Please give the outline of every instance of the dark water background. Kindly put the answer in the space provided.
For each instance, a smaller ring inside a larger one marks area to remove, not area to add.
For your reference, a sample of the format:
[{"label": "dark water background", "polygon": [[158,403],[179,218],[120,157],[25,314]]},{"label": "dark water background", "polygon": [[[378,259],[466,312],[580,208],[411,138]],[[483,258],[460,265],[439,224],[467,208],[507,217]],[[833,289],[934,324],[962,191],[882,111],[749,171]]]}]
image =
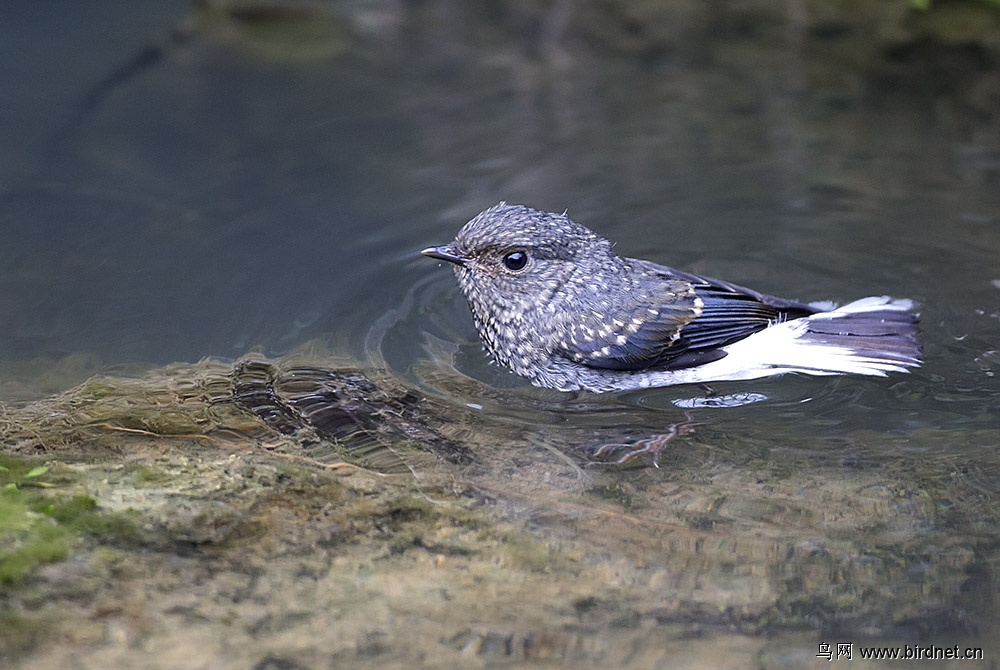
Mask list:
[{"label": "dark water background", "polygon": [[[314,11],[313,16],[245,15],[203,11],[178,3],[117,3],[96,9],[12,3],[3,9],[5,102],[0,235],[0,360],[29,378],[64,357],[65,386],[93,370],[125,363],[158,364],[210,356],[237,357],[256,345],[274,356],[317,336],[360,358],[366,333],[381,315],[400,306],[413,285],[422,285],[405,330],[385,339],[382,353],[402,375],[425,354],[421,332],[466,342],[462,364],[472,374],[504,386],[519,382],[487,367],[450,275],[416,254],[424,246],[448,241],[468,217],[501,199],[568,213],[618,243],[619,251],[804,300],[844,301],[875,293],[914,298],[922,312],[927,366],[913,376],[882,381],[783,380],[777,388],[795,398],[853,385],[862,393],[921,394],[912,421],[958,423],[996,418],[1000,335],[1000,187],[1000,85],[988,51],[974,46],[881,42],[841,17],[803,17],[785,7],[673,8],[635,25],[558,4],[549,11],[489,4],[423,3]],[[872,423],[872,417],[846,415],[844,420]],[[8,397],[24,390],[8,384]]]},{"label": "dark water background", "polygon": [[[533,389],[487,363],[450,272],[419,255],[420,248],[449,241],[466,219],[501,200],[561,211],[616,242],[618,251],[805,301],[887,294],[915,299],[921,313],[926,365],[912,374],[880,379],[794,377],[718,387],[719,392],[759,392],[764,402],[699,414],[705,433],[722,435],[715,454],[807,468],[911,463],[933,481],[946,479],[975,498],[965,520],[985,511],[995,520],[1000,468],[1000,109],[998,52],[968,36],[948,40],[903,14],[902,29],[878,29],[899,17],[826,15],[796,3],[636,5],[636,18],[598,5],[439,2],[322,5],[305,14],[197,12],[186,2],[6,3],[0,11],[0,79],[3,83],[0,156],[0,394],[15,399],[66,388],[98,370],[241,355],[256,346],[274,357],[317,337],[355,358],[382,357],[399,376],[447,398],[431,371],[452,353],[458,370],[533,408],[509,419],[546,426],[538,432],[559,441],[559,424],[587,425],[587,413],[562,413],[560,394]],[[661,389],[595,401],[615,410],[600,420],[666,424],[683,415],[673,401],[698,396],[699,389]],[[1000,621],[993,602],[978,605],[981,621]],[[994,575],[993,551],[975,569]],[[474,393],[455,402],[481,404]]]}]

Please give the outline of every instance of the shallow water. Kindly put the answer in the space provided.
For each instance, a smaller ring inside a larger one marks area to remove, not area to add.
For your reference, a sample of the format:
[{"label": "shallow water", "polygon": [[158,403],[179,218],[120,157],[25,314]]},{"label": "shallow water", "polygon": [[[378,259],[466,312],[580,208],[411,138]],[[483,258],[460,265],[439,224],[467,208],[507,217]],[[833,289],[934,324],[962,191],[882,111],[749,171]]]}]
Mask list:
[{"label": "shallow water", "polygon": [[[385,365],[393,377],[461,413],[452,436],[479,447],[481,463],[432,473],[497,496],[496,514],[555,544],[581,542],[588,566],[600,554],[622,583],[663,588],[663,614],[642,609],[638,622],[674,640],[655,626],[700,625],[713,634],[780,635],[806,631],[808,663],[817,640],[952,640],[987,647],[1000,622],[997,602],[1000,460],[1000,72],[975,48],[919,45],[919,29],[884,44],[843,18],[810,17],[807,30],[793,12],[764,2],[714,15],[696,3],[630,31],[561,3],[539,11],[445,2],[355,4],[307,15],[316,31],[306,40],[292,15],[289,42],[227,14],[196,16],[186,3],[119,3],[97,10],[6,6],[0,30],[6,89],[0,219],[0,399],[22,401],[69,388],[96,371],[144,368],[211,356],[234,359],[255,348],[274,358],[316,339],[365,366]],[[704,389],[684,387],[591,398],[535,389],[488,362],[450,271],[418,255],[421,248],[449,241],[468,218],[500,200],[562,211],[617,243],[617,251],[806,301],[888,294],[918,303],[926,364],[914,373],[881,379],[792,377],[712,386],[734,406],[706,407]],[[601,445],[634,444],[684,422],[692,426],[667,444],[656,469],[642,457],[620,469],[592,463]],[[653,527],[711,532],[708,553],[612,529],[597,509]],[[489,632],[474,645],[450,628],[445,647],[491,660]],[[627,608],[630,589],[607,587],[597,609]],[[775,597],[788,621],[759,604],[764,589],[802,594]],[[731,629],[706,612],[745,608]],[[482,622],[506,620],[507,598],[499,597]],[[739,651],[781,666],[756,645]],[[801,636],[786,651],[802,661]],[[600,659],[594,650],[562,658]]]}]

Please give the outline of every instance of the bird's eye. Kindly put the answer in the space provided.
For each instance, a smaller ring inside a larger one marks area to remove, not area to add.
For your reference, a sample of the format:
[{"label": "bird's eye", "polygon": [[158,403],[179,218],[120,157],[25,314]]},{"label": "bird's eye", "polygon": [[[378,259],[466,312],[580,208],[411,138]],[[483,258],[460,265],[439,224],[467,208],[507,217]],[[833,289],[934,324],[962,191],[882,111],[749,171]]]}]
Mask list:
[{"label": "bird's eye", "polygon": [[528,256],[526,252],[518,250],[507,253],[503,258],[503,265],[509,270],[515,272],[522,270],[527,264],[528,260]]}]

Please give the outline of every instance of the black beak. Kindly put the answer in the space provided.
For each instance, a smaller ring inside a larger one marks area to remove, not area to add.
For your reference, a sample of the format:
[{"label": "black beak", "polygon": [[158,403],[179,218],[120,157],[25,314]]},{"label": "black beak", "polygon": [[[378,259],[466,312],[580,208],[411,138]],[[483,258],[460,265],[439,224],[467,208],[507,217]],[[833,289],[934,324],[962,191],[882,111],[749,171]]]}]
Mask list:
[{"label": "black beak", "polygon": [[421,251],[422,254],[431,258],[446,261],[463,267],[467,263],[465,258],[457,254],[451,244],[437,247],[431,247]]}]

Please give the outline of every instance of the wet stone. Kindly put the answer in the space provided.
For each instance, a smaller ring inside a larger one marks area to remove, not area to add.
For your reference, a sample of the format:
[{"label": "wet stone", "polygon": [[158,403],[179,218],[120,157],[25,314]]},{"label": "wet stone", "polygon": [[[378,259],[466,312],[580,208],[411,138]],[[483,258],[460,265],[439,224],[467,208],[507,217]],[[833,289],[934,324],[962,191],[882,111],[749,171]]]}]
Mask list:
[{"label": "wet stone", "polygon": [[[1000,519],[989,482],[995,469],[986,462],[956,470],[919,468],[901,447],[897,459],[855,451],[851,466],[810,464],[808,452],[775,460],[773,446],[740,435],[740,449],[728,449],[733,436],[693,426],[649,454],[642,445],[666,433],[663,423],[613,428],[606,406],[579,399],[565,406],[560,432],[538,432],[539,417],[554,416],[552,406],[532,395],[507,397],[508,414],[484,412],[457,401],[428,396],[392,376],[320,357],[170,365],[137,378],[96,377],[63,394],[3,409],[1,501],[8,512],[0,528],[0,558],[58,539],[60,552],[16,553],[28,562],[4,581],[2,647],[8,667],[57,668],[82,647],[90,665],[138,659],[152,667],[191,667],[185,653],[261,667],[377,666],[419,657],[441,664],[548,661],[607,667],[627,662],[664,663],[663,640],[696,655],[706,653],[705,640],[729,640],[718,660],[753,652],[771,635],[864,633],[882,639],[969,636],[988,620],[998,557],[991,538]],[[856,430],[854,444],[897,443],[911,450],[940,442],[942,434],[925,430],[899,436]],[[594,458],[608,444],[638,453],[622,466]],[[1000,437],[995,431],[976,437],[984,450]]]}]

